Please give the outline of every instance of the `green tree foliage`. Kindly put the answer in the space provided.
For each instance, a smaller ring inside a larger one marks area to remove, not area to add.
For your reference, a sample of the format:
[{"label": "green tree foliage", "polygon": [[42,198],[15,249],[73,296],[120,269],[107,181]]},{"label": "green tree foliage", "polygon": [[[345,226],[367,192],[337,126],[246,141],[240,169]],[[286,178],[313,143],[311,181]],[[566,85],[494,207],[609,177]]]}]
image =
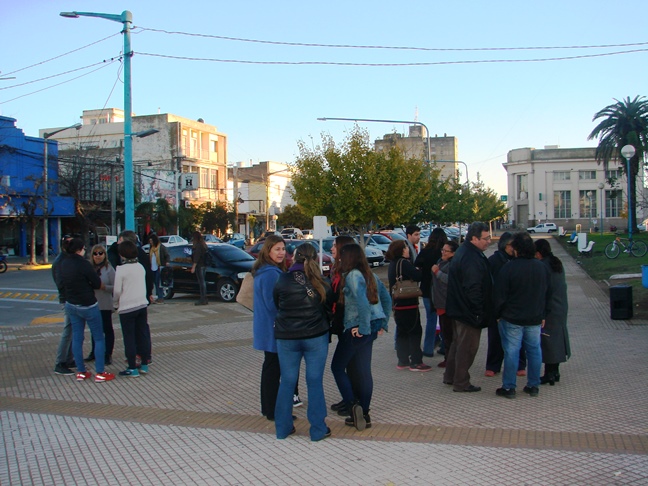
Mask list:
[{"label": "green tree foliage", "polygon": [[224,202],[210,204],[212,205],[203,204],[199,206],[201,213],[202,228],[208,233],[212,233],[216,231],[219,235],[226,234],[228,227],[233,226],[235,222],[233,212],[229,210],[228,205]]},{"label": "green tree foliage", "polygon": [[[648,98],[641,96],[637,96],[632,100],[628,97],[622,101],[615,99],[616,103],[605,107],[594,115],[593,121],[601,119],[599,123],[589,135],[588,140],[598,138],[599,142],[596,151],[596,159],[607,169],[610,161],[619,161],[623,171],[627,174],[627,165],[620,152],[624,145],[634,145],[636,151],[635,155],[630,161],[630,174],[628,174],[631,194],[636,194],[636,180],[639,173],[640,164],[644,159],[644,155],[648,149]],[[636,198],[632,198],[632,203],[630,209],[633,223],[636,231]]]},{"label": "green tree foliage", "polygon": [[326,216],[330,222],[340,226],[354,226],[365,232],[369,226],[397,224],[412,219],[419,211],[422,196],[430,191],[429,170],[421,159],[407,159],[401,151],[394,147],[388,152],[374,152],[367,132],[356,125],[339,147],[329,135],[322,134],[322,145],[310,148],[302,141],[298,142],[299,154],[294,164],[293,185],[293,197],[308,216],[321,215]]},{"label": "green tree foliage", "polygon": [[302,229],[312,228],[313,222],[312,216],[307,216],[299,205],[287,205],[277,219],[277,224],[282,227],[289,226],[296,227]]},{"label": "green tree foliage", "polygon": [[171,233],[176,224],[176,212],[166,199],[160,198],[155,202],[146,202],[137,206],[135,213],[137,217],[144,222],[149,223],[152,231],[156,233],[165,234]]}]

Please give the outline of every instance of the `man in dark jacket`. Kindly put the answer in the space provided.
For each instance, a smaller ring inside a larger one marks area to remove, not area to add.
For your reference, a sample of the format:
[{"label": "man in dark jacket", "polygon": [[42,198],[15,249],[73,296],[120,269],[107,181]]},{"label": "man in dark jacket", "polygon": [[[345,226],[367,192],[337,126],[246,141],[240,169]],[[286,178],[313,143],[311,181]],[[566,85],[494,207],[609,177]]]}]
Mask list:
[{"label": "man in dark jacket", "polygon": [[488,225],[481,222],[475,222],[470,225],[464,242],[455,254],[449,269],[446,308],[447,315],[454,320],[453,341],[447,356],[444,377],[444,383],[453,385],[453,392],[479,392],[481,388],[471,384],[469,370],[477,353],[482,329],[487,327],[492,317],[492,280],[489,262],[483,253],[491,242]]},{"label": "man in dark jacket", "polygon": [[520,349],[524,347],[528,361],[528,371],[527,384],[523,391],[533,397],[538,395],[542,360],[540,337],[545,317],[549,310],[551,293],[550,284],[550,269],[535,257],[535,245],[527,232],[516,233],[511,243],[515,256],[512,261],[503,266],[496,279],[494,297],[495,313],[499,321],[499,330],[504,351],[504,367],[502,388],[497,389],[496,394],[506,398],[515,398],[516,390],[516,375]]},{"label": "man in dark jacket", "polygon": [[72,331],[71,322],[65,310],[65,289],[60,279],[60,271],[62,262],[67,256],[66,246],[73,237],[67,234],[63,239],[61,247],[61,252],[54,261],[51,268],[53,278],[59,293],[59,300],[64,312],[64,325],[57,351],[56,361],[54,370],[56,374],[65,375],[73,375],[74,373],[70,368],[75,366],[74,358],[72,352]]}]

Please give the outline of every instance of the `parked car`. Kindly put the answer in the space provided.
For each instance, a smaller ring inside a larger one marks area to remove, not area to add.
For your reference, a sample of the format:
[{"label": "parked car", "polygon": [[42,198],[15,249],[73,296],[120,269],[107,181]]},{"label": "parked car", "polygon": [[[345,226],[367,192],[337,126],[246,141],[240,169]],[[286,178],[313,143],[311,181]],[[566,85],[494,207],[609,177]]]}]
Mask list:
[{"label": "parked car", "polygon": [[244,249],[246,245],[245,244],[246,239],[244,234],[239,233],[229,233],[224,236],[223,241],[224,242],[242,249]]},{"label": "parked car", "polygon": [[381,234],[365,234],[364,236],[366,246],[370,246],[379,250],[383,253],[383,256],[387,251],[389,246],[392,240],[386,236]]},{"label": "parked car", "polygon": [[[300,244],[312,244],[318,252],[318,259],[319,257],[319,243],[315,240],[293,240],[284,238],[286,249],[286,261],[288,266],[292,265],[294,251]],[[333,262],[332,256],[325,251],[322,256],[322,272],[327,277],[330,273],[330,268]],[[255,258],[257,257],[263,245],[263,241],[259,241],[246,251]]]},{"label": "parked car", "polygon": [[537,225],[534,227],[530,227],[526,230],[530,233],[551,233],[559,231],[555,223],[542,223]]},{"label": "parked car", "polygon": [[[366,245],[365,250],[365,255],[370,266],[380,266],[384,265],[385,261],[383,252],[379,249],[370,245]],[[322,247],[326,253],[330,253],[335,241],[335,237],[328,237],[322,240]]]},{"label": "parked car", "polygon": [[214,235],[210,234],[205,234],[204,236],[203,234],[204,241],[207,243],[223,243],[223,240],[222,240]]},{"label": "parked car", "polygon": [[281,232],[281,236],[285,239],[303,239],[304,237],[303,233],[302,232],[299,228],[284,228]]},{"label": "parked car", "polygon": [[[239,290],[243,279],[253,266],[255,259],[244,251],[229,244],[223,243],[208,243],[206,282],[208,296],[215,293],[221,300],[227,302],[234,301]],[[187,244],[169,248],[169,265],[172,269],[173,279],[172,287],[164,287],[164,299],[171,299],[175,293],[186,293],[199,294],[199,290],[196,275],[191,273],[192,261],[192,246]]]},{"label": "parked car", "polygon": [[391,241],[400,239],[401,240],[405,240],[407,239],[405,235],[399,231],[385,230],[382,231],[374,233],[374,235],[382,235],[386,237]]},{"label": "parked car", "polygon": [[[159,240],[161,244],[168,248],[178,246],[185,245],[189,243],[186,239],[178,235],[167,235],[163,236],[158,236]],[[143,250],[148,253],[150,250],[150,243],[142,246]]]},{"label": "parked car", "polygon": [[306,230],[302,230],[303,238],[306,239],[313,239],[313,229],[304,229]]}]

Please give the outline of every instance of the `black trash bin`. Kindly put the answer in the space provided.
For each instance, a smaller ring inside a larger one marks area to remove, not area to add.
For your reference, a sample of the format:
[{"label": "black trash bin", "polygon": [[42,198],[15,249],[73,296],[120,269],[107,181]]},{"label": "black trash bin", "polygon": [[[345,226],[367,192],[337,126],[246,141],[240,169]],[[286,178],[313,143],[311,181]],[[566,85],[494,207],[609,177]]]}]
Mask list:
[{"label": "black trash bin", "polygon": [[618,285],[610,287],[610,315],[611,319],[618,320],[631,319],[633,316],[633,310],[632,287],[629,285]]}]

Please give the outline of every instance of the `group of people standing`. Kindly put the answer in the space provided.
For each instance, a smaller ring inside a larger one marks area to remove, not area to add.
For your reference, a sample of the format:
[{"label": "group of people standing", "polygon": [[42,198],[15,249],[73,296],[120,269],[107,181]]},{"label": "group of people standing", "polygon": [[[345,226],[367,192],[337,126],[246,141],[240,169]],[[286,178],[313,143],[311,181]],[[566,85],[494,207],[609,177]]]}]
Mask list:
[{"label": "group of people standing", "polygon": [[[114,345],[114,332],[112,324],[112,314],[115,309],[119,316],[128,366],[118,375],[130,377],[137,377],[149,371],[148,367],[151,361],[151,340],[146,307],[153,301],[152,291],[154,276],[148,255],[138,246],[136,233],[129,231],[123,231],[116,242],[108,250],[102,245],[92,246],[90,260],[86,259],[86,243],[80,238],[66,238],[63,243],[64,249],[52,264],[52,273],[59,292],[59,299],[64,308],[65,323],[57,354],[55,373],[63,375],[75,375],[71,368],[76,368],[76,381],[84,381],[92,378],[92,373],[86,369],[86,363],[95,361],[95,382],[112,381],[116,375],[105,371],[105,366],[111,364]],[[92,337],[91,353],[84,359],[83,354],[84,330],[87,323]],[[156,259],[159,269],[161,261]]]},{"label": "group of people standing", "polygon": [[340,402],[332,405],[332,409],[343,415],[348,415],[345,423],[359,430],[371,427],[370,409],[373,387],[371,364],[373,341],[386,329],[391,309],[391,299],[385,287],[370,269],[362,248],[349,237],[337,237],[333,251],[335,261],[330,283],[321,276],[315,248],[309,244],[300,245],[295,251],[292,267],[286,268],[286,249],[282,237],[272,235],[267,237],[252,270],[254,277],[254,330],[253,347],[264,352],[264,360],[261,377],[261,412],[270,420],[274,420],[277,439],[284,439],[295,432],[292,411],[302,357],[306,364],[306,381],[309,399],[307,415],[310,425],[311,441],[320,441],[330,436],[331,432],[325,421],[327,414],[323,385],[323,378],[331,335],[336,333],[338,341],[330,366],[342,397]]}]

